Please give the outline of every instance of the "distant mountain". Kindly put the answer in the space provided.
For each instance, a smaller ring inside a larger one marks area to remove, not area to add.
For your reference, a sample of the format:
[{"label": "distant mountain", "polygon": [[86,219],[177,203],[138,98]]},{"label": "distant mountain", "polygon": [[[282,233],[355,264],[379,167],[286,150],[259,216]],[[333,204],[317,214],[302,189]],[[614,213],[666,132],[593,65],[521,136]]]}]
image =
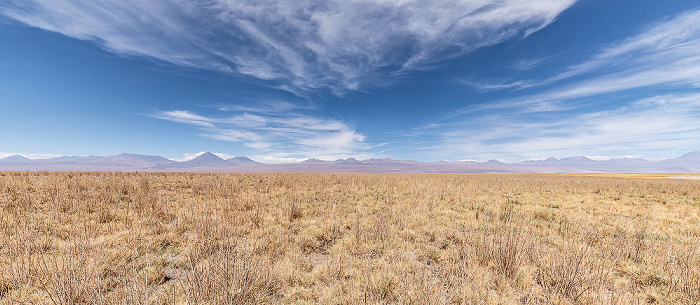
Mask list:
[{"label": "distant mountain", "polygon": [[664,161],[675,162],[696,162],[700,161],[700,151],[694,151],[673,159],[664,160]]},{"label": "distant mountain", "polygon": [[595,161],[588,158],[584,156],[576,156],[574,157],[569,157],[560,159],[559,162],[560,164],[571,165],[581,165],[598,164],[599,162],[600,161]]},{"label": "distant mountain", "polygon": [[315,158],[311,158],[306,160],[305,160],[300,163],[305,164],[310,164],[314,163],[318,164],[323,163],[330,163],[330,161],[328,161],[320,160]]},{"label": "distant mountain", "polygon": [[372,164],[393,163],[398,161],[388,158],[371,158],[369,159],[361,161],[364,163],[371,164]]},{"label": "distant mountain", "polygon": [[395,164],[418,164],[421,162],[410,160],[395,160],[388,158],[370,158],[372,159],[367,159],[359,162],[366,164],[388,165]]},{"label": "distant mountain", "polygon": [[495,165],[503,165],[505,164],[497,160],[493,159],[492,159],[488,161],[484,164]]},{"label": "distant mountain", "polygon": [[34,163],[46,165],[74,165],[116,167],[148,167],[169,165],[176,163],[176,162],[163,157],[123,153],[123,154],[112,156],[71,156],[40,160],[34,160]]},{"label": "distant mountain", "polygon": [[9,156],[0,160],[0,162],[15,163],[24,163],[31,162],[32,160],[20,155],[16,154],[16,155]]},{"label": "distant mountain", "polygon": [[208,151],[192,160],[184,162],[177,162],[158,156],[151,156],[125,153],[113,156],[73,156],[48,159],[32,160],[19,155],[11,156],[0,160],[0,170],[37,171],[194,171],[221,172],[366,172],[389,173],[535,173],[580,172],[700,172],[700,152],[692,152],[676,158],[659,161],[650,161],[643,159],[627,158],[599,161],[580,156],[557,159],[533,160],[516,163],[504,163],[497,160],[490,160],[486,162],[460,161],[421,162],[410,160],[396,160],[385,158],[377,158],[362,160],[351,158],[326,161],[310,159],[297,163],[275,164],[260,164],[243,155],[225,160]]},{"label": "distant mountain", "polygon": [[361,162],[354,158],[347,158],[345,159],[339,159],[333,162],[343,164],[358,164]]},{"label": "distant mountain", "polygon": [[525,161],[518,163],[521,165],[557,165],[559,162],[559,160],[553,157],[550,157],[550,158],[543,160],[531,160]]},{"label": "distant mountain", "polygon": [[160,156],[141,155],[137,154],[124,153],[119,155],[113,156],[110,158],[114,159],[131,160],[136,161],[149,162],[155,164],[172,164],[177,162]]},{"label": "distant mountain", "polygon": [[198,167],[225,166],[232,164],[210,152],[205,152],[205,153],[192,160],[180,163],[181,166],[188,167]]},{"label": "distant mountain", "polygon": [[524,161],[517,164],[523,165],[527,165],[542,166],[544,165],[549,166],[576,166],[589,165],[602,164],[598,161],[592,160],[584,156],[577,156],[573,157],[558,159],[551,157],[547,159],[543,160],[534,160]]},{"label": "distant mountain", "polygon": [[662,171],[671,172],[696,172],[700,171],[700,152],[696,151],[694,152],[688,153],[676,158],[668,159],[658,162],[661,166]]},{"label": "distant mountain", "polygon": [[619,159],[613,159],[602,162],[609,164],[628,165],[646,165],[653,161],[650,161],[645,159],[633,158],[623,158]]},{"label": "distant mountain", "polygon": [[107,166],[131,166],[144,167],[163,166],[175,164],[176,162],[160,156],[153,156],[134,154],[124,153],[122,154],[113,156],[101,157],[92,156],[87,159],[93,161],[89,164],[95,164]]},{"label": "distant mountain", "polygon": [[224,160],[232,164],[241,165],[253,165],[262,164],[251,159],[250,158],[243,156],[237,156],[237,157]]}]

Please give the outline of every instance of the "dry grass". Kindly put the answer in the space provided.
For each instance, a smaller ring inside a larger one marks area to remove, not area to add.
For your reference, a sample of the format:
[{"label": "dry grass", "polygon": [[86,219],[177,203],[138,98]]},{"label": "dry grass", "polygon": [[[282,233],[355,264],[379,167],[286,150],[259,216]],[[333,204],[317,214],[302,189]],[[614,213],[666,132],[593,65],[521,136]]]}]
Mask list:
[{"label": "dry grass", "polygon": [[549,304],[700,303],[700,181],[559,175],[391,175],[369,174],[190,174],[168,173],[28,173],[0,172],[0,304],[268,304],[272,303],[369,304]]}]

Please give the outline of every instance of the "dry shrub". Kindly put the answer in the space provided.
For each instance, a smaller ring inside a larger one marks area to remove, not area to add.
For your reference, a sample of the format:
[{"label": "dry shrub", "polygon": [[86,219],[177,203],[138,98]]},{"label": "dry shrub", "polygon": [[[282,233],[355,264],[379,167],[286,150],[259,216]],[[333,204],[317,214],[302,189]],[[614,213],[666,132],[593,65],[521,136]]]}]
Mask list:
[{"label": "dry shrub", "polygon": [[263,258],[253,255],[250,250],[246,250],[239,247],[225,246],[222,249],[198,261],[190,260],[191,269],[186,271],[183,279],[183,283],[188,303],[197,303],[204,302],[214,304],[258,304],[274,302],[280,298],[281,282],[275,275],[269,263]]},{"label": "dry shrub", "polygon": [[513,278],[524,264],[529,263],[536,255],[536,250],[535,246],[538,241],[537,236],[530,231],[526,223],[522,220],[518,220],[517,222],[505,224],[499,224],[494,228],[481,230],[479,240],[475,246],[475,253],[478,260],[482,265],[492,266],[498,274],[503,275],[508,278]]},{"label": "dry shrub", "polygon": [[395,303],[398,297],[397,292],[398,280],[394,274],[377,274],[374,276],[369,276],[366,280],[363,295],[363,303],[382,304]]},{"label": "dry shrub", "polygon": [[31,257],[31,239],[25,236],[19,235],[14,235],[3,241],[3,247],[0,248],[0,300],[4,297],[9,297],[10,291],[17,289],[31,282],[36,277],[37,273],[36,269]]},{"label": "dry shrub", "polygon": [[95,286],[95,279],[96,275],[94,267],[91,263],[89,249],[85,243],[78,242],[68,246],[66,253],[55,254],[51,253],[43,253],[33,260],[34,267],[39,275],[36,280],[40,283],[41,290],[45,293],[52,304],[87,304],[94,300],[99,288]]},{"label": "dry shrub", "polygon": [[632,232],[628,232],[619,228],[615,229],[609,236],[604,244],[604,249],[607,253],[606,254],[612,259],[618,259],[629,260],[636,263],[644,263],[648,253],[653,252],[653,241],[648,232],[646,226],[641,226]]},{"label": "dry shrub", "polygon": [[[88,247],[84,242],[80,241],[71,242],[60,250],[56,250],[43,246],[40,239],[18,234],[9,239],[3,248],[10,259],[0,259],[0,297],[5,296],[10,300],[17,303],[36,302],[51,304],[86,304],[95,299],[97,288],[94,284],[95,273]],[[24,289],[33,285],[35,289]],[[39,291],[40,295],[31,295]]]},{"label": "dry shrub", "polygon": [[689,304],[700,304],[700,253],[696,246],[691,249],[674,250],[674,254],[667,256],[664,265],[664,270],[667,275],[669,291],[678,291],[682,295],[681,299]]},{"label": "dry shrub", "polygon": [[600,286],[604,285],[609,276],[609,269],[600,261],[595,257],[592,250],[588,244],[580,244],[572,240],[567,240],[561,247],[552,252],[542,253],[537,262],[537,274],[536,279],[538,283],[551,295],[560,299],[563,297],[572,301],[577,302],[587,293],[597,290]]}]

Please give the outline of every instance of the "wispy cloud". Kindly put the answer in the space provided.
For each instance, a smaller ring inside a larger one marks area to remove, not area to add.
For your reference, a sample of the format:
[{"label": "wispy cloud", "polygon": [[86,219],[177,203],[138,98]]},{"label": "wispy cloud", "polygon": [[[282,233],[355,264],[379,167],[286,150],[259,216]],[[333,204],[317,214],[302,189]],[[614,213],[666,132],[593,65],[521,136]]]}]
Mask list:
[{"label": "wispy cloud", "polygon": [[519,89],[529,84],[525,81],[520,80],[511,82],[505,82],[483,81],[476,81],[461,79],[457,79],[456,82],[460,84],[472,87],[482,91],[494,91],[508,89]]},{"label": "wispy cloud", "polygon": [[551,116],[525,117],[514,113],[485,116],[480,118],[435,125],[422,132],[441,139],[431,148],[442,156],[460,156],[480,160],[495,158],[508,161],[516,161],[552,157],[565,157],[577,155],[600,155],[617,156],[633,154],[643,157],[659,159],[688,152],[700,147],[700,99],[700,93],[680,95],[663,95],[639,100],[607,110],[586,113]]},{"label": "wispy cloud", "polygon": [[687,64],[690,59],[695,66],[700,55],[696,51],[700,41],[700,10],[686,12],[669,20],[655,24],[642,33],[610,46],[605,49],[593,58],[580,64],[575,65],[569,68],[564,72],[546,80],[543,84],[545,84],[583,74],[596,71],[602,68],[624,71],[635,67],[631,73],[653,69],[657,69],[666,64],[672,64],[676,69],[679,64]]},{"label": "wispy cloud", "polygon": [[275,115],[304,110],[317,110],[317,106],[309,101],[305,104],[294,103],[286,101],[258,99],[251,99],[251,100],[237,104],[224,104],[212,106],[212,108],[218,109],[219,111],[230,112],[251,112],[256,113],[271,114]]},{"label": "wispy cloud", "polygon": [[155,58],[179,65],[232,73],[271,81],[271,85],[297,93],[319,90],[329,90],[337,94],[383,84],[408,71],[427,69],[438,61],[461,55],[481,47],[493,45],[514,37],[525,36],[548,25],[564,10],[577,0],[510,0],[500,1],[478,0],[468,1],[452,0],[424,1],[420,0],[390,1],[361,0],[357,1],[330,0],[292,1],[275,0],[267,1],[235,1],[215,0],[207,1],[73,0],[8,0],[0,4],[0,14],[27,24],[80,39],[91,40],[114,52]]},{"label": "wispy cloud", "polygon": [[24,153],[2,152],[0,152],[0,159],[16,155],[20,155],[25,157],[29,159],[47,159],[59,157],[63,156],[65,155],[55,154],[50,154]]},{"label": "wispy cloud", "polygon": [[[273,114],[262,112],[258,113],[244,112],[221,112],[216,116],[202,116],[186,110],[172,110],[170,111],[158,111],[150,116],[159,119],[196,126],[202,131],[201,135],[212,139],[231,142],[242,143],[247,147],[254,149],[262,154],[254,156],[259,159],[280,160],[295,160],[307,158],[332,159],[370,155],[366,152],[371,146],[365,142],[365,136],[358,133],[347,124],[337,120],[313,116],[294,112]],[[246,107],[250,112],[255,107]]]},{"label": "wispy cloud", "polygon": [[[700,88],[700,51],[700,13],[700,9],[682,14],[674,18],[655,25],[645,32],[607,48],[586,62],[574,65],[564,72],[541,81],[529,80],[518,80],[511,83],[486,84],[482,83],[471,84],[480,88],[494,90],[540,86],[541,93],[505,100],[487,103],[458,110],[447,116],[448,117],[492,109],[518,109],[529,112],[542,112],[568,110],[577,104],[568,101],[642,88],[658,88],[676,90]],[[554,84],[555,82],[573,79],[575,75],[577,80]]]},{"label": "wispy cloud", "polygon": [[700,147],[700,77],[700,9],[679,15],[652,26],[643,32],[606,48],[589,60],[572,66],[561,73],[543,80],[520,80],[509,84],[479,85],[485,89],[498,90],[531,87],[537,93],[475,105],[452,112],[416,130],[416,136],[421,137],[427,134],[442,138],[434,143],[433,150],[476,159],[498,157],[507,160],[519,160],[554,156],[563,157],[582,154],[612,156],[633,154],[651,158],[667,158],[669,153],[683,153]]},{"label": "wispy cloud", "polygon": [[519,71],[523,71],[532,69],[538,66],[544,62],[549,58],[545,57],[540,57],[538,58],[526,59],[522,59],[515,62],[511,67],[513,69]]},{"label": "wispy cloud", "polygon": [[[572,65],[554,76],[540,80],[531,79],[508,82],[472,82],[462,81],[463,84],[473,86],[482,90],[521,89],[536,87],[544,87],[579,77],[594,78],[572,85],[565,85],[555,92],[550,92],[539,98],[566,99],[656,85],[690,85],[696,87],[700,86],[700,51],[700,9],[684,13],[671,19],[655,24],[642,33],[607,47],[592,58],[581,63]],[[601,76],[595,76],[602,71],[606,73]],[[537,58],[534,62],[540,63],[541,59]]]}]

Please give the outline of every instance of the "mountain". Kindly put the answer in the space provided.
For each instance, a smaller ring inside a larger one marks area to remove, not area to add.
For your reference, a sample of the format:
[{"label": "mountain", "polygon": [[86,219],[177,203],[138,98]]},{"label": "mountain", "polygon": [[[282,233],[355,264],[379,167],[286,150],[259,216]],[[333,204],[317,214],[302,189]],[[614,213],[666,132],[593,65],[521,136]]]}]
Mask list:
[{"label": "mountain", "polygon": [[35,160],[35,163],[46,165],[75,165],[117,167],[148,167],[169,165],[176,163],[176,162],[163,157],[123,153],[123,154],[111,156],[73,156],[53,158],[51,159]]},{"label": "mountain", "polygon": [[359,161],[365,164],[386,165],[407,164],[418,164],[421,162],[410,160],[395,160],[388,158],[370,158],[372,159],[368,159],[361,161]]},{"label": "mountain", "polygon": [[83,163],[87,163],[108,166],[126,166],[145,167],[164,166],[173,164],[176,162],[160,156],[153,156],[134,154],[124,153],[119,155],[103,157],[95,156],[90,156],[83,160]]},{"label": "mountain", "polygon": [[330,161],[328,161],[320,160],[315,158],[312,158],[305,160],[300,163],[305,164],[323,164],[330,163]]},{"label": "mountain", "polygon": [[627,165],[645,165],[650,163],[653,162],[645,159],[633,158],[622,158],[620,159],[612,159],[605,161],[602,162],[610,164]]},{"label": "mountain", "polygon": [[700,154],[699,150],[694,152],[688,153],[676,158],[668,159],[658,162],[662,167],[662,171],[671,172],[696,172],[700,171]]},{"label": "mountain", "polygon": [[575,157],[570,157],[558,159],[551,157],[547,159],[543,160],[533,160],[525,161],[518,163],[519,165],[542,166],[544,165],[549,166],[572,166],[593,165],[602,164],[598,161],[592,160],[584,156],[573,156]]},{"label": "mountain", "polygon": [[206,152],[192,160],[180,163],[181,166],[186,167],[203,167],[224,166],[231,165],[230,163],[223,159],[210,152]]},{"label": "mountain", "polygon": [[557,165],[559,162],[559,160],[553,157],[543,160],[532,160],[524,161],[517,164],[521,165]]},{"label": "mountain", "polygon": [[9,156],[0,160],[0,162],[15,163],[27,163],[32,161],[32,160],[20,155],[16,154],[16,155]]},{"label": "mountain", "polygon": [[700,151],[695,151],[683,155],[677,158],[664,160],[664,161],[677,162],[700,162]]},{"label": "mountain", "polygon": [[240,156],[224,160],[209,151],[192,160],[184,162],[177,162],[158,156],[150,156],[126,153],[112,156],[73,156],[33,160],[17,155],[11,156],[0,160],[0,171],[8,170],[15,171],[196,171],[219,172],[356,172],[379,173],[548,173],[575,172],[626,172],[635,173],[672,172],[685,173],[700,172],[700,152],[692,152],[676,158],[659,161],[651,161],[643,159],[627,158],[599,161],[580,156],[557,159],[533,160],[516,163],[504,163],[497,160],[490,160],[486,162],[462,161],[421,162],[409,160],[396,160],[385,158],[377,158],[362,160],[351,158],[326,161],[310,159],[297,163],[275,164],[264,164],[256,162],[244,156]]},{"label": "mountain", "polygon": [[114,159],[131,160],[136,161],[147,162],[155,164],[171,164],[177,162],[160,156],[141,155],[137,154],[124,153],[119,155],[114,156],[110,157]]},{"label": "mountain", "polygon": [[358,164],[361,162],[354,158],[347,158],[345,159],[339,159],[333,162],[343,164]]},{"label": "mountain", "polygon": [[253,165],[262,164],[251,159],[250,158],[243,156],[237,156],[237,157],[224,160],[232,164],[239,165]]},{"label": "mountain", "polygon": [[576,157],[571,157],[563,158],[559,160],[559,164],[566,165],[582,165],[599,164],[599,161],[595,161],[588,158],[584,156],[574,156]]}]

